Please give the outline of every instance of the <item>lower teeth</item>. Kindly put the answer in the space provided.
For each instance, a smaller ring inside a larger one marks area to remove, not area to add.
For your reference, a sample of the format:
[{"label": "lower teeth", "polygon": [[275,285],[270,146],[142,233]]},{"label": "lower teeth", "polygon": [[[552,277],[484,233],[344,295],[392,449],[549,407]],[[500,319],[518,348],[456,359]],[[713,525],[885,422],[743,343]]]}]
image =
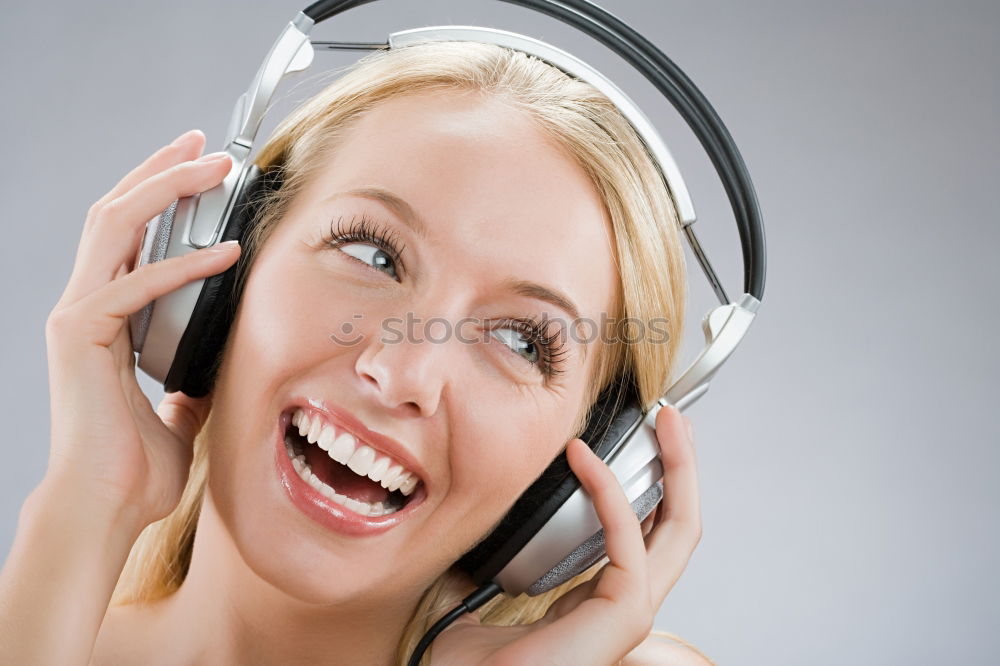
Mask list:
[{"label": "lower teeth", "polygon": [[296,442],[290,437],[286,435],[285,440],[285,448],[295,470],[302,479],[326,497],[347,508],[362,515],[376,517],[390,514],[398,511],[399,507],[382,502],[370,503],[354,499],[338,493],[334,489],[323,482],[312,472]]}]

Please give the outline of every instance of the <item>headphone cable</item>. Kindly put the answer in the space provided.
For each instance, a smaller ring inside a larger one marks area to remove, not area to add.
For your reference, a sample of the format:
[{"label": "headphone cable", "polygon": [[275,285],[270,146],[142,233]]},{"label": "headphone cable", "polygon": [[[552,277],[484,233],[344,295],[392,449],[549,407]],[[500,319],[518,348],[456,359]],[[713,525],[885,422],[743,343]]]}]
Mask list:
[{"label": "headphone cable", "polygon": [[466,613],[475,611],[504,590],[496,582],[491,581],[482,585],[432,626],[424,635],[418,643],[408,662],[408,666],[418,666],[423,655],[434,639],[447,627],[453,622]]}]

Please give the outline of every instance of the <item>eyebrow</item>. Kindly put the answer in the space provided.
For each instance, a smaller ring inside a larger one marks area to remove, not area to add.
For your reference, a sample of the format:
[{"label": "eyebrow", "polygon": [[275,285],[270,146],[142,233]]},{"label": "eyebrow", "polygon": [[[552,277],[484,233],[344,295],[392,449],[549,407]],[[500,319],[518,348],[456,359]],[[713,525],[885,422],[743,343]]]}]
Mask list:
[{"label": "eyebrow", "polygon": [[569,315],[571,322],[579,319],[578,309],[570,299],[560,292],[540,284],[511,277],[508,277],[501,283],[503,287],[525,297],[542,300],[562,309]]},{"label": "eyebrow", "polygon": [[427,225],[408,202],[388,190],[376,187],[362,187],[335,194],[328,199],[328,201],[344,196],[355,196],[370,199],[381,203],[390,209],[421,238],[426,238]]}]

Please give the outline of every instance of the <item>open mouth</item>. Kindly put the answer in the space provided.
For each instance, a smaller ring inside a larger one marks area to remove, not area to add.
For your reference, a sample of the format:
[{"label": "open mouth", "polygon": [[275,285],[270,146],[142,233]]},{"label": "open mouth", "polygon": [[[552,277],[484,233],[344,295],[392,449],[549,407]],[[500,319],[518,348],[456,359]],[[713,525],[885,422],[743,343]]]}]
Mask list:
[{"label": "open mouth", "polygon": [[392,514],[402,509],[413,500],[423,483],[417,476],[392,458],[359,441],[349,432],[297,407],[292,414],[284,434],[285,451],[299,477],[327,498],[360,515],[376,518]]}]

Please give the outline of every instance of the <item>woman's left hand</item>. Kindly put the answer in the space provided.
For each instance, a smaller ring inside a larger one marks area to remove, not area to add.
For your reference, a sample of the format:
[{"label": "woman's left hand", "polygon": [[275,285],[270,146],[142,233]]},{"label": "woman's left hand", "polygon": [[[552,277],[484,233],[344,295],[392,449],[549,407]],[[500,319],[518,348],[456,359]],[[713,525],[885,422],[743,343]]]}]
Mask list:
[{"label": "woman's left hand", "polygon": [[496,666],[539,663],[572,666],[606,666],[617,664],[648,637],[657,611],[682,573],[701,536],[700,508],[693,443],[689,435],[690,420],[668,405],[657,414],[656,429],[664,472],[664,499],[653,514],[640,525],[616,477],[606,464],[579,438],[568,442],[567,456],[572,469],[592,499],[605,532],[608,562],[596,576],[565,594],[551,606],[545,616],[533,624],[507,627],[480,625],[477,612],[464,615],[436,639],[432,648],[432,664],[444,666],[475,663]]}]

